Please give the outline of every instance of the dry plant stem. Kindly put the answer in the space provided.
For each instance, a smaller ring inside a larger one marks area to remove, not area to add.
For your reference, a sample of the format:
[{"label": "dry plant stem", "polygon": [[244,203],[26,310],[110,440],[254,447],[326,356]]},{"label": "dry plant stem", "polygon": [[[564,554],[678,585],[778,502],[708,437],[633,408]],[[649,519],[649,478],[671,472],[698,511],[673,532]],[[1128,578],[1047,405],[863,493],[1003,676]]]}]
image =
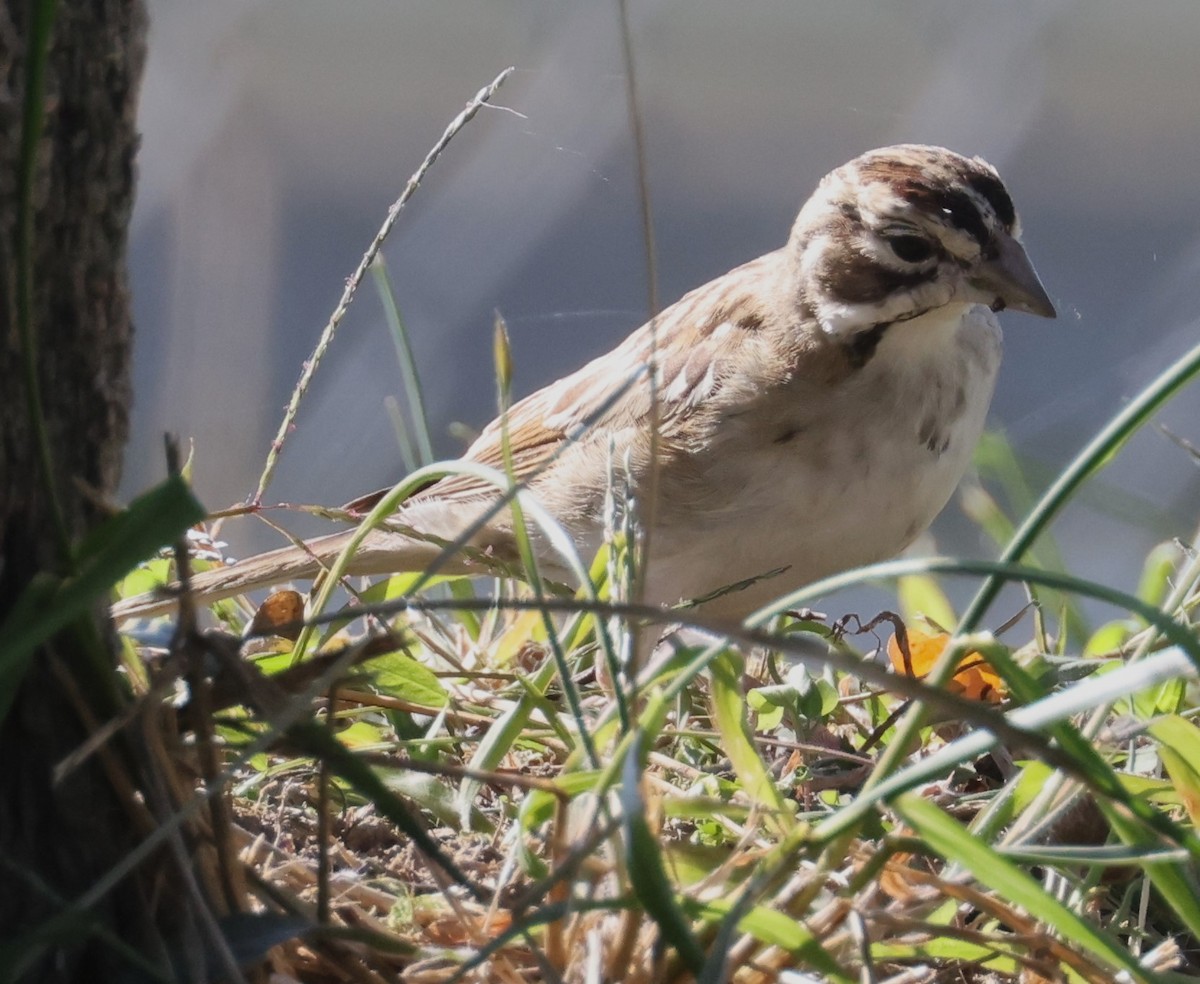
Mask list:
[{"label": "dry plant stem", "polygon": [[[244,889],[231,841],[232,815],[224,791],[215,794],[209,800],[211,834],[217,859],[220,888],[227,913],[240,912]],[[211,679],[205,674],[189,670],[189,688],[194,711],[192,718],[197,724],[196,738],[201,771],[206,786],[217,779],[220,773],[220,766],[213,735],[211,702]],[[203,662],[203,650],[193,642],[190,647],[196,650],[189,658],[189,666],[199,668]]]},{"label": "dry plant stem", "polygon": [[[155,833],[162,829],[168,852],[175,862],[179,878],[194,901],[193,912],[196,916],[221,970],[234,984],[247,984],[212,911],[212,893],[204,891],[196,880],[194,866],[204,870],[201,850],[190,851],[184,841],[182,823],[171,822],[180,815],[179,803],[188,797],[172,767],[170,754],[164,743],[164,735],[156,709],[147,706],[142,722],[142,734],[148,753],[157,760],[158,768],[149,770],[147,787],[144,791],[147,804],[160,820]],[[203,972],[203,959],[201,955],[188,953],[200,960],[201,976],[194,979],[204,979],[209,975]],[[189,936],[189,942],[195,942],[194,936]],[[200,837],[192,837],[199,843]]]},{"label": "dry plant stem", "polygon": [[[875,760],[863,755],[809,742],[796,741],[776,738],[764,735],[755,735],[755,743],[760,745],[798,752],[808,752],[820,757],[840,760],[862,766],[872,766]],[[717,732],[688,727],[672,733],[679,738],[694,738],[707,741],[719,741],[721,737]],[[678,761],[664,757],[663,767],[674,767],[687,775],[690,768],[698,777],[708,773],[690,766],[685,767]],[[873,691],[852,699],[857,700],[866,700],[876,697],[880,691]],[[851,703],[851,699],[842,699],[841,704]],[[662,753],[651,753],[657,755]]]},{"label": "dry plant stem", "polygon": [[[556,804],[554,821],[550,834],[550,853],[553,870],[559,868],[569,852],[566,835],[570,823],[569,802],[561,798]],[[552,967],[559,971],[565,971],[567,964],[564,930],[565,917],[547,923],[545,946],[546,958]],[[551,902],[566,902],[568,895],[566,881],[553,885],[548,896]]]},{"label": "dry plant stem", "polygon": [[[317,872],[317,917],[320,924],[328,924],[330,915],[330,870],[329,845],[331,836],[329,784],[330,780],[328,764],[322,759],[318,764],[317,778],[316,823],[316,834],[318,851]],[[335,720],[337,705],[337,683],[330,686],[326,700],[326,726],[332,735],[336,733]]]},{"label": "dry plant stem", "polygon": [[[127,771],[105,743],[92,746],[99,756],[107,779],[116,792],[130,819],[144,836],[154,829],[155,819],[145,805]],[[52,657],[51,668],[83,724],[92,736],[104,731],[107,736],[109,730],[99,728],[90,707],[81,694],[76,678],[69,673],[57,657]],[[55,783],[61,782],[70,769],[61,761],[54,771]],[[72,765],[79,765],[80,757],[72,755]]]},{"label": "dry plant stem", "polygon": [[[539,907],[543,899],[549,895],[557,883],[579,880],[580,872],[585,870],[604,841],[609,839],[620,827],[619,820],[609,820],[603,828],[594,830],[581,841],[575,844],[565,856],[560,855],[560,861],[550,873],[525,888],[509,905],[514,917]],[[570,939],[568,949],[572,947],[578,940]]]},{"label": "dry plant stem", "polygon": [[[176,665],[183,667],[193,709],[192,720],[203,779],[207,787],[216,780],[220,770],[214,742],[211,679],[205,667],[207,651],[197,632],[195,603],[190,589],[191,558],[186,539],[181,538],[174,546],[174,557],[180,588],[178,619],[170,644],[170,650]],[[210,828],[217,859],[220,891],[224,904],[224,915],[240,911],[243,891],[230,842],[232,819],[224,793],[218,793],[209,798]],[[163,437],[169,475],[176,476],[181,474],[179,445],[170,435]],[[146,726],[151,727],[153,721],[160,720],[147,704]],[[169,768],[169,761],[164,758],[163,765]]]},{"label": "dry plant stem", "polygon": [[609,964],[609,979],[616,981],[627,980],[632,972],[634,949],[639,937],[642,923],[642,912],[640,906],[629,906],[621,915],[617,946],[611,954]]},{"label": "dry plant stem", "polygon": [[870,947],[869,930],[861,913],[856,909],[851,909],[846,915],[846,927],[853,946],[856,950],[862,967],[862,975],[864,979],[870,980],[877,978],[876,969],[872,962]]},{"label": "dry plant stem", "polygon": [[458,132],[475,116],[483,105],[489,102],[514,69],[509,67],[475,95],[449,125],[408,182],[400,197],[392,204],[384,221],[355,271],[347,281],[342,295],[301,375],[269,452],[256,489],[250,499],[250,505],[260,505],[278,462],[286,436],[293,424],[301,401],[345,314],[353,297],[403,209],[416,191],[428,171]]},{"label": "dry plant stem", "polygon": [[503,785],[539,791],[555,796],[560,803],[569,803],[570,797],[555,781],[508,771],[482,770],[445,763],[425,761],[383,753],[360,752],[356,756],[364,762],[386,768],[399,769],[452,778],[472,780],[487,784]]},{"label": "dry plant stem", "polygon": [[[172,833],[202,810],[208,798],[219,794],[234,777],[237,769],[254,755],[268,747],[278,734],[300,720],[313,700],[326,690],[332,681],[344,673],[353,662],[356,647],[347,647],[346,653],[325,672],[314,684],[294,698],[271,708],[270,723],[274,730],[257,737],[244,748],[239,759],[217,777],[213,784],[200,791],[188,792],[180,796],[181,805],[165,817],[160,817],[153,830],[121,861],[97,879],[88,891],[74,902],[73,908],[84,911],[110,891],[115,883],[125,877],[159,847]],[[153,726],[145,725],[144,730],[147,743],[154,744],[157,733]],[[434,865],[430,871],[441,871]]]},{"label": "dry plant stem", "polygon": [[[1080,772],[1077,764],[1038,733],[1022,730],[1010,724],[1002,713],[943,691],[932,690],[919,680],[892,673],[883,667],[851,657],[795,636],[776,636],[763,630],[689,613],[686,621],[689,626],[751,646],[769,646],[793,655],[815,659],[840,671],[855,675],[869,683],[905,697],[917,699],[950,716],[972,721],[988,731],[996,740],[1038,755],[1054,766],[1075,774]],[[545,599],[535,602],[507,598],[503,603],[514,609],[537,609],[573,613],[582,611],[661,623],[676,620],[677,613],[654,606],[594,602],[584,599]],[[481,598],[446,601],[418,598],[407,598],[397,601],[363,607],[358,614],[393,615],[407,609],[418,611],[452,609],[485,611],[496,604],[495,599]],[[308,625],[319,625],[345,617],[341,614],[310,619]],[[673,686],[683,686],[681,677]]]},{"label": "dry plant stem", "polygon": [[319,949],[314,949],[313,954],[323,971],[345,981],[355,982],[355,984],[389,984],[388,980],[361,963],[362,957],[359,953],[341,951],[330,946],[324,946]]},{"label": "dry plant stem", "polygon": [[[792,915],[824,944],[828,943],[827,937],[841,920],[850,905],[846,900],[836,899],[833,904],[836,908],[837,919],[827,919],[820,927],[814,924],[814,919],[802,919],[803,913],[797,913],[793,901],[811,880],[811,873],[806,870],[795,874],[771,899],[771,908]],[[730,949],[728,966],[739,967],[749,963],[753,956],[758,969],[744,979],[748,982],[763,982],[776,979],[763,974],[763,970],[781,970],[795,958],[791,954],[773,947],[768,948],[754,956],[763,943],[750,934],[744,934]]]},{"label": "dry plant stem", "polygon": [[[416,713],[433,715],[443,713],[448,720],[462,724],[487,727],[495,723],[495,719],[491,716],[458,710],[433,707],[399,698],[353,690],[341,690],[340,701],[344,704],[374,706]],[[560,747],[556,741],[548,743]]]},{"label": "dry plant stem", "polygon": [[[140,714],[140,699],[125,707],[118,716],[113,717],[93,729],[94,717],[89,714],[86,718],[81,714],[81,719],[89,729],[88,737],[68,755],[58,761],[53,772],[53,783],[58,786],[94,754],[103,750],[115,735],[123,729]],[[77,707],[81,698],[76,681],[72,678],[62,681],[63,689],[73,691],[69,697]],[[56,676],[62,677],[66,674],[60,663],[55,669]],[[161,699],[166,694],[160,691],[156,696]]]},{"label": "dry plant stem", "polygon": [[1008,928],[1012,939],[1037,939],[1043,948],[1062,964],[1078,973],[1084,980],[1098,984],[1105,984],[1113,979],[1108,971],[1094,963],[1088,954],[1075,951],[1042,927],[1037,921],[1019,912],[1000,899],[969,884],[943,878],[937,875],[911,871],[907,873],[915,883],[931,885],[942,894],[980,912]]}]

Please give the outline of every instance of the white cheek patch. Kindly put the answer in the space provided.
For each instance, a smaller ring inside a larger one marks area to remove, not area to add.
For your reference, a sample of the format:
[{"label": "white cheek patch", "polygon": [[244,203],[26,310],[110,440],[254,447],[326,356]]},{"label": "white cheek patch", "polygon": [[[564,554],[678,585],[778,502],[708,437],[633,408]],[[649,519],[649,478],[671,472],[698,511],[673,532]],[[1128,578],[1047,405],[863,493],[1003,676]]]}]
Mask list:
[{"label": "white cheek patch", "polygon": [[948,277],[938,277],[933,281],[893,295],[877,303],[850,303],[831,298],[818,296],[815,300],[817,317],[823,331],[831,337],[846,338],[877,325],[908,318],[916,313],[944,306],[954,299],[954,286]]},{"label": "white cheek patch", "polygon": [[816,305],[818,320],[823,331],[831,337],[847,337],[884,319],[879,316],[881,308],[880,304],[854,304],[833,300],[819,299]]},{"label": "white cheek patch", "polygon": [[[808,296],[815,304],[817,320],[825,333],[834,337],[847,336],[880,320],[881,304],[848,303],[819,294],[814,291]],[[835,248],[832,237],[827,235],[814,236],[806,245],[800,262],[800,282],[814,285],[820,282],[818,265],[828,251]]]}]

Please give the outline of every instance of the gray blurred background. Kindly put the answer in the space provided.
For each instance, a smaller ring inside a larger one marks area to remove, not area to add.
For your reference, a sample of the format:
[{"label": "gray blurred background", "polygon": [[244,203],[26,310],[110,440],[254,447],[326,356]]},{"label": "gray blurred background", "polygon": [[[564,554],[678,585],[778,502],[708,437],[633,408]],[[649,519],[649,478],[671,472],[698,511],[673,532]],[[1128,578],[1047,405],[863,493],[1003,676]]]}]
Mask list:
[{"label": "gray blurred background", "polygon": [[[137,324],[135,421],[124,477],[130,495],[162,478],[161,432],[195,438],[197,491],[212,510],[251,494],[289,394],[349,275],[411,173],[464,102],[508,64],[517,70],[496,100],[456,138],[403,214],[384,250],[414,343],[440,455],[459,451],[448,422],[482,426],[494,413],[491,313],[499,308],[510,324],[520,396],[607,349],[647,316],[646,273],[615,3],[587,0],[518,0],[330,3],[313,0],[151,0],[150,54],[141,105],[140,185],[131,255]],[[633,42],[644,112],[662,303],[785,240],[795,212],[824,172],[870,147],[901,141],[935,142],[987,158],[1000,169],[1023,215],[1026,245],[1061,313],[1057,323],[1006,314],[1006,359],[992,413],[1044,484],[1112,413],[1200,337],[1200,6],[1191,0],[841,3],[630,0]],[[380,304],[368,282],[353,306],[302,410],[267,500],[335,504],[398,479],[402,465],[383,399],[399,393],[399,372]],[[1131,588],[1146,548],[1167,536],[1191,538],[1200,510],[1197,464],[1156,429],[1137,437],[1103,477],[1101,493],[1075,505],[1054,528],[1072,569]],[[953,504],[935,528],[940,549],[979,555],[993,552]],[[1200,392],[1180,396],[1160,418],[1173,432],[1200,444]],[[224,528],[236,556],[280,542],[263,524],[248,519]],[[312,522],[276,515],[306,534]]]}]

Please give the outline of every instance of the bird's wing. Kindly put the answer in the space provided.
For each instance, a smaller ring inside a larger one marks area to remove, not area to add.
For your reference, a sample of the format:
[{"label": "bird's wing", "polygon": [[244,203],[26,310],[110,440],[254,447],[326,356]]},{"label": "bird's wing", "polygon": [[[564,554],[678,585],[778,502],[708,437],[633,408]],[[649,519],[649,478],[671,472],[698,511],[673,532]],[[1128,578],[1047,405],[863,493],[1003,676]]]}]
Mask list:
[{"label": "bird's wing", "polygon": [[[669,442],[698,408],[711,399],[727,380],[732,357],[740,347],[753,343],[769,317],[763,297],[772,297],[782,255],[771,252],[687,294],[608,353],[513,405],[503,419],[492,421],[464,454],[463,459],[506,471],[504,451],[505,430],[514,478],[526,482],[537,476],[570,441],[583,439],[593,427],[609,432],[647,427],[652,408],[649,366],[657,365],[658,427],[663,440]],[[433,497],[443,501],[492,495],[495,489],[471,475],[450,475],[425,487],[407,501],[416,503]],[[345,507],[358,513],[370,509],[386,492],[379,492],[358,499]]]}]

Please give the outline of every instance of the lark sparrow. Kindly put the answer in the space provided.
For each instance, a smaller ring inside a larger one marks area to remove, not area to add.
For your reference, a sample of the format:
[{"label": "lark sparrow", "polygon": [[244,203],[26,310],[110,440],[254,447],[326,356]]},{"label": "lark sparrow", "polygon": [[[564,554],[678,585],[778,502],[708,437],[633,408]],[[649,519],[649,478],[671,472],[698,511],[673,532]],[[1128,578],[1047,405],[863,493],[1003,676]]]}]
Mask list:
[{"label": "lark sparrow", "polygon": [[[993,313],[1007,308],[1052,318],[1055,310],[1020,244],[1020,226],[1009,194],[991,165],[935,146],[903,145],[870,151],[828,174],[800,211],[787,244],[687,294],[613,350],[512,406],[506,425],[516,474],[589,558],[602,542],[607,498],[615,485],[619,501],[641,500],[639,513],[649,524],[643,597],[661,605],[717,594],[705,607],[708,614],[738,618],[785,592],[837,571],[890,557],[912,542],[943,508],[961,478],[984,424],[1001,355],[1001,332]],[[316,574],[345,546],[349,531],[277,550],[193,578],[192,588],[203,601]],[[452,475],[405,501],[394,519],[404,527],[448,541],[495,503],[495,489],[473,478]],[[372,531],[349,567],[352,574],[377,574],[424,569],[441,548],[395,529]],[[472,545],[502,558],[513,558],[512,511],[504,507],[473,538]],[[493,421],[464,456],[503,469],[501,425]],[[116,606],[119,618],[170,609],[171,598],[142,596]],[[534,536],[548,574],[566,576],[555,554]],[[751,581],[747,589],[719,594],[722,585]],[[646,366],[656,373],[653,397]]]}]

